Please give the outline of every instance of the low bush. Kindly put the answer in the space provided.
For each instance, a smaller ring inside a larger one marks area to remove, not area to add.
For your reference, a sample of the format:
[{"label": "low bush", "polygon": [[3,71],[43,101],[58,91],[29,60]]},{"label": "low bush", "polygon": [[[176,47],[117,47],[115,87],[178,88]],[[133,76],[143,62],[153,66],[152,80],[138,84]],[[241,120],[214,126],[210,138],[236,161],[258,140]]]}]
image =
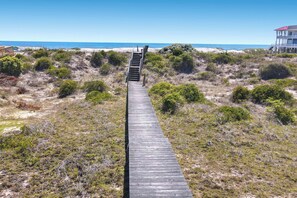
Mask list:
[{"label": "low bush", "polygon": [[292,94],[291,94],[278,86],[274,85],[260,85],[256,87],[251,91],[251,97],[253,101],[253,102],[261,104],[263,104],[267,102],[267,99],[278,100],[280,100],[284,102],[288,102],[292,100],[293,98]]},{"label": "low bush", "polygon": [[39,58],[35,64],[35,66],[34,66],[36,71],[43,71],[49,69],[52,65],[52,63],[50,59],[45,57],[41,57],[43,58]]},{"label": "low bush", "polygon": [[34,67],[31,63],[25,62],[24,64],[23,62],[22,69],[22,73],[26,73],[34,69]]},{"label": "low bush", "polygon": [[212,59],[213,62],[219,64],[230,64],[235,62],[235,60],[233,56],[228,53],[217,53],[219,54],[215,54]]},{"label": "low bush", "polygon": [[277,54],[276,56],[282,58],[293,58],[297,56],[296,54],[282,53],[281,54]]},{"label": "low bush", "polygon": [[108,62],[113,65],[116,66],[120,66],[124,64],[124,63],[128,61],[127,60],[126,56],[118,52],[117,52],[112,51],[108,52]]},{"label": "low bush", "polygon": [[231,98],[233,102],[238,103],[242,102],[249,99],[250,97],[250,91],[245,87],[240,86],[236,87],[233,91],[232,96]]},{"label": "low bush", "polygon": [[100,74],[104,75],[108,75],[110,73],[111,69],[111,65],[107,63],[103,64],[100,68]]},{"label": "low bush", "polygon": [[260,75],[263,80],[275,79],[279,79],[286,78],[292,75],[292,73],[290,69],[286,66],[282,64],[270,64],[270,65],[263,67],[260,71]]},{"label": "low bush", "polygon": [[229,122],[233,122],[245,120],[250,119],[250,114],[247,110],[240,107],[223,106],[218,109],[218,116],[217,118],[219,123],[223,124]]},{"label": "low bush", "polygon": [[207,71],[215,73],[219,73],[219,70],[217,66],[213,63],[208,63],[206,68],[206,72]]},{"label": "low bush", "polygon": [[96,81],[89,81],[84,83],[83,90],[89,93],[89,92],[96,91],[102,92],[107,91],[108,88],[106,84],[102,81],[98,81],[100,80]]},{"label": "low bush", "polygon": [[186,53],[181,54],[183,55],[177,56],[171,56],[170,60],[172,63],[173,68],[177,71],[183,73],[191,73],[193,71],[194,67],[194,61],[193,57],[190,54]]},{"label": "low bush", "polygon": [[66,67],[57,68],[53,66],[52,66],[48,69],[48,73],[53,76],[57,77],[61,79],[66,79],[71,77],[71,70]]},{"label": "low bush", "polygon": [[103,58],[104,58],[102,54],[99,52],[94,52],[91,57],[90,64],[91,62],[91,66],[96,67],[100,67],[103,63]]},{"label": "low bush", "polygon": [[164,96],[164,98],[162,100],[162,110],[163,112],[167,112],[171,114],[173,114],[177,111],[178,107],[182,102],[182,97],[177,93],[171,93]]},{"label": "low bush", "polygon": [[167,82],[162,82],[158,83],[153,86],[152,87],[149,91],[149,93],[154,95],[163,96],[171,92],[174,87],[173,85]]},{"label": "low bush", "polygon": [[216,77],[216,75],[212,72],[205,71],[207,72],[202,72],[198,73],[196,79],[199,80],[211,81],[215,81]]},{"label": "low bush", "polygon": [[14,76],[18,77],[21,73],[22,69],[22,62],[17,58],[9,56],[7,56],[0,59],[0,73],[3,73],[7,75]]},{"label": "low bush", "polygon": [[104,101],[106,101],[112,98],[112,95],[107,92],[92,91],[88,93],[87,92],[86,99],[86,100],[91,102],[95,104],[100,104]]},{"label": "low bush", "polygon": [[168,63],[162,55],[154,53],[147,53],[146,55],[145,64],[147,69],[151,71],[158,72],[156,73],[162,74],[166,73],[168,70]]},{"label": "low bush", "polygon": [[181,85],[177,88],[179,91],[180,95],[184,97],[187,102],[203,102],[205,99],[203,93],[199,91],[199,89],[195,86],[197,85],[191,84],[183,84],[185,85]]},{"label": "low bush", "polygon": [[49,54],[48,50],[44,49],[40,49],[36,51],[35,51],[32,56],[36,59],[43,57],[48,57],[49,55]]},{"label": "low bush", "polygon": [[59,89],[59,98],[62,98],[68,96],[72,94],[76,91],[78,85],[76,84],[78,83],[72,80],[64,80],[61,85]]},{"label": "low bush", "polygon": [[70,62],[72,56],[71,52],[66,51],[62,50],[58,50],[53,56],[53,59],[56,61],[67,63]]},{"label": "low bush", "polygon": [[272,109],[275,115],[276,119],[280,121],[282,124],[287,125],[296,121],[296,118],[294,112],[290,110],[285,107],[283,102],[280,100],[268,100],[268,102],[272,107]]},{"label": "low bush", "polygon": [[276,83],[274,84],[283,88],[287,87],[296,86],[297,84],[297,80],[291,79],[276,79],[278,80],[273,80],[273,82]]},{"label": "low bush", "polygon": [[194,51],[194,47],[193,49],[192,45],[188,44],[175,44],[168,46],[161,49],[160,52],[161,53],[170,53],[176,56],[178,56],[182,54],[184,52],[190,52]]}]

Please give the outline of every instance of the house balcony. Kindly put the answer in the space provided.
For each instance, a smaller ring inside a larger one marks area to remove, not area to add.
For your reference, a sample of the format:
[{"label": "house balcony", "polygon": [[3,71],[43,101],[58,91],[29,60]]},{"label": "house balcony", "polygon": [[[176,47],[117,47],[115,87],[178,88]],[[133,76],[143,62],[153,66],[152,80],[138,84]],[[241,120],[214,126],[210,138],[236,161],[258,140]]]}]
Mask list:
[{"label": "house balcony", "polygon": [[297,39],[297,35],[288,35],[286,36],[277,36],[277,39]]},{"label": "house balcony", "polygon": [[297,44],[276,44],[278,45],[273,45],[277,48],[292,48],[296,49],[297,48]]}]

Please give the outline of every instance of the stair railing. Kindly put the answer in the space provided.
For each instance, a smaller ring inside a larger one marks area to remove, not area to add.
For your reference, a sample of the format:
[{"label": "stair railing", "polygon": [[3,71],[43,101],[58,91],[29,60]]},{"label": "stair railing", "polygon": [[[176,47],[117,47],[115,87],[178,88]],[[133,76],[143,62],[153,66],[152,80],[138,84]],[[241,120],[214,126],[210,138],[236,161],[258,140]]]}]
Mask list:
[{"label": "stair railing", "polygon": [[130,68],[132,64],[133,56],[134,52],[134,48],[133,50],[132,48],[131,57],[129,61],[128,72],[127,70],[126,77],[126,82],[130,80],[129,79]]}]

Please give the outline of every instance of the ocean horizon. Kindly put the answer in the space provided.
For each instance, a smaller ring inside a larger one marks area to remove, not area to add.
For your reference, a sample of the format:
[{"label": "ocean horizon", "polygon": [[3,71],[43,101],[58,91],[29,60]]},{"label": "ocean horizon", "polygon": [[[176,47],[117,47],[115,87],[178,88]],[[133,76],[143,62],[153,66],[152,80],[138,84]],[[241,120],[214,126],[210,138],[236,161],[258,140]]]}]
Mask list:
[{"label": "ocean horizon", "polygon": [[[62,49],[81,48],[101,49],[124,48],[134,48],[138,46],[141,47],[145,45],[149,45],[150,48],[162,48],[170,45],[174,43],[138,43],[104,42],[57,42],[35,41],[0,41],[0,46],[4,46],[25,47],[39,47],[51,49],[57,49],[64,48]],[[271,46],[269,45],[247,44],[195,44],[187,43],[190,44],[195,48],[216,48],[226,50],[234,50],[255,49],[267,49]]]}]

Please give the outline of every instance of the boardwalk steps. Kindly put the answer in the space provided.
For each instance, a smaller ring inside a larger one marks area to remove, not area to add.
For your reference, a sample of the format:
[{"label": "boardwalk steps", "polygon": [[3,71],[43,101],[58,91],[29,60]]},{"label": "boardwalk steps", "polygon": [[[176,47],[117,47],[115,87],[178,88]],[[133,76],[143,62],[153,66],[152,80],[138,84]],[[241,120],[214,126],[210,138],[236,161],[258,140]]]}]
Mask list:
[{"label": "boardwalk steps", "polygon": [[149,97],[145,88],[138,82],[132,81],[128,81],[127,111],[128,147],[129,189],[129,197],[133,198],[144,197],[193,197],[186,182],[171,146],[169,140],[164,136]]}]

